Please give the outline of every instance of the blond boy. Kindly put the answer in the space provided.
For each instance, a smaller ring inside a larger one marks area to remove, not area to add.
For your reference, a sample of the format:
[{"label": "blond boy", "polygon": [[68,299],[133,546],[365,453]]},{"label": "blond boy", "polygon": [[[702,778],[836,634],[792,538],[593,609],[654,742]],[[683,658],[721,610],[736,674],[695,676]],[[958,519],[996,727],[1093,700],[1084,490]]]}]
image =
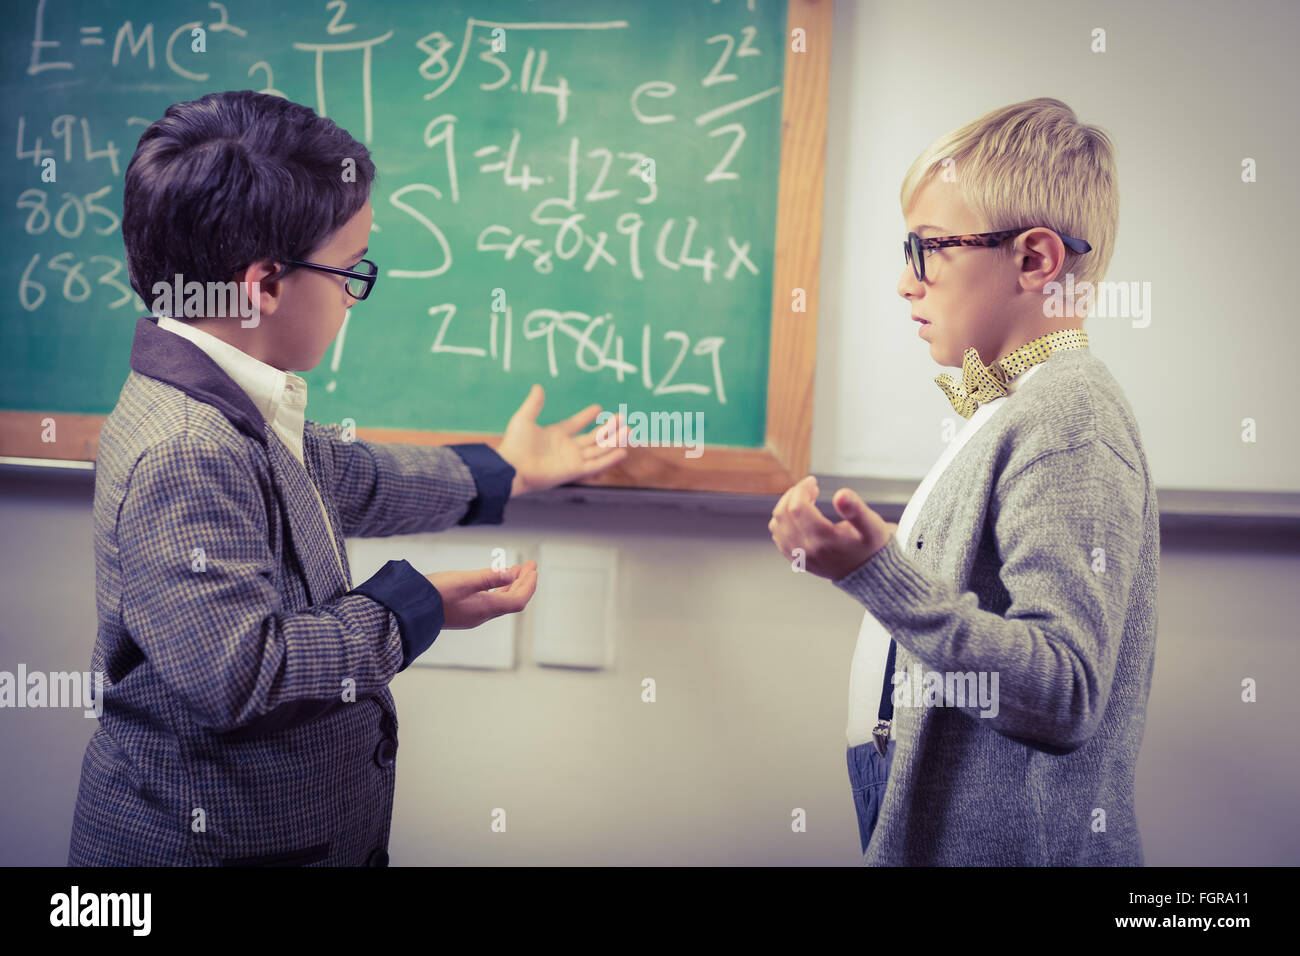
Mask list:
[{"label": "blond boy", "polygon": [[847,756],[866,865],[1142,865],[1143,855],[1134,804],[1134,777],[1154,662],[1159,551],[1158,505],[1135,418],[1115,378],[1089,349],[1080,308],[1057,309],[1060,282],[1095,283],[1104,277],[1117,229],[1118,197],[1112,145],[1100,129],[1080,123],[1066,104],[1043,97],[994,111],[937,141],[919,156],[905,176],[900,197],[908,234],[899,289],[936,364],[964,370],[960,383],[942,374],[935,380],[965,423],[920,485],[896,526],[886,522],[847,488],[832,500],[842,521],[832,524],[816,509],[816,478],[807,477],[781,497],[769,525],[778,548],[789,557],[802,547],[808,570],[828,579],[866,607],[851,672]]}]

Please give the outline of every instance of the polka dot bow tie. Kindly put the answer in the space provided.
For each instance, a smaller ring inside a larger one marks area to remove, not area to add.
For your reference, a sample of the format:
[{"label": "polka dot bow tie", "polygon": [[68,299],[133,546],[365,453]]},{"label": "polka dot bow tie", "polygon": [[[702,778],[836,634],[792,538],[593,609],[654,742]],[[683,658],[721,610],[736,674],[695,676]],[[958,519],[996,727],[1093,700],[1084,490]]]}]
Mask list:
[{"label": "polka dot bow tie", "polygon": [[1052,352],[1088,347],[1086,331],[1069,329],[1048,333],[1021,346],[989,366],[984,366],[975,347],[967,348],[963,354],[962,381],[959,385],[948,374],[940,374],[935,380],[956,411],[968,420],[980,406],[1008,394],[1007,383],[1032,366],[1047,359]]}]

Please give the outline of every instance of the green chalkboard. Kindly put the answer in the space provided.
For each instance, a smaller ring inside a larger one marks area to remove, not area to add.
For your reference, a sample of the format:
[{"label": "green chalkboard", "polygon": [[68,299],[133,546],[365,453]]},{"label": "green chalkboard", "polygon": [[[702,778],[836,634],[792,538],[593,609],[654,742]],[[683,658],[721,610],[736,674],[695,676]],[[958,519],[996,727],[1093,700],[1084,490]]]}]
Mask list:
[{"label": "green chalkboard", "polygon": [[371,195],[376,227],[369,246],[382,276],[372,296],[357,305],[319,368],[309,372],[309,417],[321,421],[355,420],[359,428],[499,433],[534,381],[548,389],[544,423],[596,401],[609,409],[704,412],[709,444],[759,449],[765,436],[787,29],[786,2],[519,0],[421,3],[290,0],[215,3],[150,0],[33,0],[12,12],[5,35],[3,128],[13,147],[1,228],[7,239],[0,289],[7,300],[0,336],[0,409],[106,415],[124,381],[135,320],[148,309],[128,288],[119,223],[123,174],[141,130],[170,104],[228,88],[278,93],[327,114],[370,148],[379,173]]}]

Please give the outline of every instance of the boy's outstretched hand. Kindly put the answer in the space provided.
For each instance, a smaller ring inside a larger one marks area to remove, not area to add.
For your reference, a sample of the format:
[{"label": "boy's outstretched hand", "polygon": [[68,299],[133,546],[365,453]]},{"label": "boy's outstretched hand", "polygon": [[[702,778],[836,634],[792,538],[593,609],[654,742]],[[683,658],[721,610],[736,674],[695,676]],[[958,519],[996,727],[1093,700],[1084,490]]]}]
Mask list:
[{"label": "boy's outstretched hand", "polygon": [[537,425],[537,418],[544,403],[544,390],[535,384],[524,402],[511,418],[496,452],[516,471],[510,496],[551,488],[561,484],[594,475],[624,459],[628,452],[626,447],[620,447],[628,434],[621,415],[616,415],[599,428],[581,435],[577,434],[596,419],[601,410],[599,405],[591,405],[567,419],[545,427]]},{"label": "boy's outstretched hand", "polygon": [[521,611],[535,592],[538,578],[536,561],[530,561],[498,572],[488,568],[478,570],[441,572],[424,575],[439,591],[443,601],[444,629],[468,629],[504,614]]},{"label": "boy's outstretched hand", "polygon": [[846,576],[872,557],[888,543],[898,526],[885,521],[850,489],[840,489],[833,498],[833,505],[844,520],[831,524],[814,505],[819,492],[815,477],[809,476],[787,490],[775,506],[769,526],[774,542],[786,559],[795,560],[794,549],[802,549],[805,569],[814,574],[833,580]]}]

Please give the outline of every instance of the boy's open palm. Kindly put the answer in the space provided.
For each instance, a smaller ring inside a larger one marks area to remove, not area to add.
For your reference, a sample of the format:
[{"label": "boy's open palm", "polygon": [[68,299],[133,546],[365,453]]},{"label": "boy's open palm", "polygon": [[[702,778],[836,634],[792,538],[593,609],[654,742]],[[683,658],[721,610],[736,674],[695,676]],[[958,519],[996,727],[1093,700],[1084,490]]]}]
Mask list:
[{"label": "boy's open palm", "polygon": [[498,454],[516,470],[511,493],[515,495],[552,488],[564,483],[593,476],[626,458],[628,429],[620,414],[615,416],[593,431],[582,431],[599,417],[602,408],[594,404],[557,423],[547,426],[539,426],[537,421],[546,397],[540,385],[533,385],[525,401],[512,416],[496,449]]},{"label": "boy's open palm", "polygon": [[444,629],[468,629],[505,614],[518,612],[525,607],[535,591],[538,577],[536,561],[529,561],[524,564],[497,571],[487,568],[475,570],[441,572],[424,575],[440,592],[443,604]]}]

